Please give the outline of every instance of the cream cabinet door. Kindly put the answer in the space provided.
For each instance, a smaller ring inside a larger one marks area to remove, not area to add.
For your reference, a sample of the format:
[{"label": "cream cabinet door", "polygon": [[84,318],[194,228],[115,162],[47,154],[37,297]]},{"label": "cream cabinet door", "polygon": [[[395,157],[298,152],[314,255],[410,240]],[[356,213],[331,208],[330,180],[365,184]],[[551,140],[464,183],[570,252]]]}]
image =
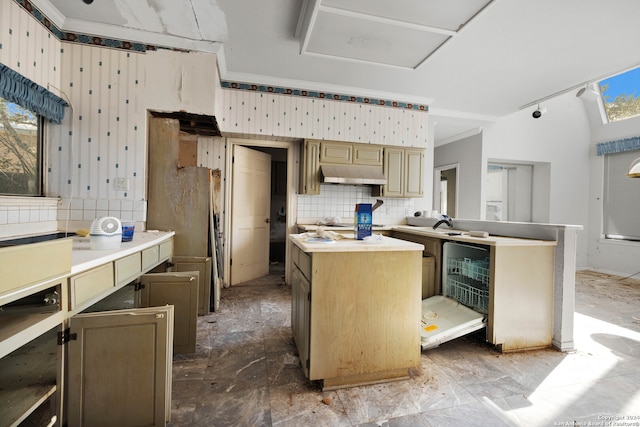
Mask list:
[{"label": "cream cabinet door", "polygon": [[178,272],[198,271],[199,275],[198,292],[198,315],[204,315],[210,313],[211,301],[211,289],[212,261],[210,257],[173,256],[172,261],[173,265],[173,271]]},{"label": "cream cabinet door", "polygon": [[198,291],[199,273],[195,271],[176,273],[155,273],[141,276],[142,289],[139,296],[138,307],[153,307],[171,305],[175,307],[175,317],[173,349],[173,353],[194,353],[196,348],[196,336],[198,301]]},{"label": "cream cabinet door", "polygon": [[292,330],[304,374],[308,379],[309,375],[310,315],[310,282],[306,280],[297,268],[293,268],[292,277]]},{"label": "cream cabinet door", "polygon": [[424,151],[420,149],[406,149],[391,147],[384,147],[384,172],[387,179],[387,184],[382,187],[382,196],[391,197],[419,197],[423,195],[423,163]]},{"label": "cream cabinet door", "polygon": [[321,142],[320,163],[335,164],[352,164],[353,160],[353,145],[348,143],[324,141]]},{"label": "cream cabinet door", "polygon": [[419,150],[405,149],[405,154],[404,158],[405,170],[404,197],[419,197],[423,195],[423,164],[424,150]]},{"label": "cream cabinet door", "polygon": [[387,180],[387,184],[383,186],[383,196],[388,197],[403,197],[404,193],[404,150],[400,148],[392,148],[386,147],[384,150],[384,173]]},{"label": "cream cabinet door", "polygon": [[301,152],[300,173],[300,186],[299,190],[300,194],[313,195],[320,194],[320,167],[319,163],[320,157],[320,141],[304,140]]},{"label": "cream cabinet door", "polygon": [[379,146],[374,146],[366,144],[353,144],[353,165],[362,165],[379,166],[383,165],[383,147]]},{"label": "cream cabinet door", "polygon": [[172,306],[142,309],[110,311],[75,315],[70,321],[71,333],[77,337],[68,342],[68,426],[106,427],[115,426],[154,426],[163,427],[170,419],[171,404],[173,319],[174,310]]}]

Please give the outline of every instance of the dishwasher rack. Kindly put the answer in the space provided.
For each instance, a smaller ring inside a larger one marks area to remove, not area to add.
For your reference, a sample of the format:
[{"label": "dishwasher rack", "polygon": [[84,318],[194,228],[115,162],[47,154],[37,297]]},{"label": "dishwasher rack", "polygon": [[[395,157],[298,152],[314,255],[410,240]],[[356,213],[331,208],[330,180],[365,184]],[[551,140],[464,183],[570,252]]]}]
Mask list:
[{"label": "dishwasher rack", "polygon": [[490,274],[489,259],[449,258],[447,262],[446,291],[447,295],[457,300],[461,303],[483,313],[488,313],[489,291],[488,287]]}]

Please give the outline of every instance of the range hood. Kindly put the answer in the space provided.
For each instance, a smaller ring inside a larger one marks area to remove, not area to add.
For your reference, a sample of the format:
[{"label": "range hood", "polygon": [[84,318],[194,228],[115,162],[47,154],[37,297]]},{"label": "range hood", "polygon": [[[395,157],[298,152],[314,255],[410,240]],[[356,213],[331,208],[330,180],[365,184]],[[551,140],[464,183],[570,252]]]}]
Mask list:
[{"label": "range hood", "polygon": [[372,166],[320,165],[324,183],[360,185],[383,185],[387,184],[387,180],[384,175],[381,167]]}]

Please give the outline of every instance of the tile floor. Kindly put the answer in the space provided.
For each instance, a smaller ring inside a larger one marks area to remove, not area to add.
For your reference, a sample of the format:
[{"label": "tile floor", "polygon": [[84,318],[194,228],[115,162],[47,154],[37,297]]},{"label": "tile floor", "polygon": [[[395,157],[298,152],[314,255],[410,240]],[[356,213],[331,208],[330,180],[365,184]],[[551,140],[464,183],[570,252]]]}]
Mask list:
[{"label": "tile floor", "polygon": [[576,274],[575,352],[564,353],[549,349],[503,355],[484,342],[482,333],[461,338],[422,353],[422,364],[411,371],[410,380],[324,392],[303,377],[290,327],[290,291],[278,274],[223,290],[220,311],[199,318],[198,350],[195,354],[174,356],[172,426],[487,426],[640,425],[640,281],[586,271]]}]

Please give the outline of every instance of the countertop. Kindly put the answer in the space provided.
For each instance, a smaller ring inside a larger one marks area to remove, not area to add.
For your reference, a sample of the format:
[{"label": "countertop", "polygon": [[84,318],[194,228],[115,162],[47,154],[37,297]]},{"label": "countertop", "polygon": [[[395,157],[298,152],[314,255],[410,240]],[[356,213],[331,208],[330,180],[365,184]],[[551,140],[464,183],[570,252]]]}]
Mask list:
[{"label": "countertop", "polygon": [[[442,240],[481,244],[489,246],[556,246],[558,242],[551,240],[532,239],[506,236],[490,235],[487,237],[473,237],[468,235],[468,231],[462,230],[449,229],[445,227],[441,227],[434,231],[432,227],[423,226],[403,225],[385,225],[378,227],[374,227],[373,231],[392,231],[396,231],[409,233],[421,236],[437,238]],[[353,226],[346,225],[343,227],[327,226],[323,226],[324,230],[336,232],[344,235],[343,231],[353,231]],[[305,231],[315,231],[321,225],[297,224],[298,228]],[[456,233],[452,236],[448,233]]]},{"label": "countertop", "polygon": [[[297,226],[300,230],[307,231],[315,231],[318,227],[322,227],[326,230],[339,232],[346,231],[354,231],[354,225],[352,224],[344,223],[339,226],[335,225],[297,224]],[[377,231],[392,230],[393,225],[379,225],[375,224],[372,226],[372,230]]]},{"label": "countertop", "polygon": [[371,252],[394,251],[424,251],[424,245],[380,235],[380,241],[371,242],[366,240],[357,240],[352,237],[346,236],[331,243],[315,243],[307,241],[309,236],[302,234],[291,234],[289,237],[293,243],[305,252]]},{"label": "countertop", "polygon": [[72,261],[71,274],[76,274],[140,251],[159,244],[165,241],[176,234],[174,231],[140,232],[135,231],[132,242],[122,242],[120,248],[103,250],[92,250],[90,247],[90,238],[76,235],[71,237],[73,239],[72,248]]},{"label": "countertop", "polygon": [[[437,238],[445,240],[470,243],[481,244],[489,246],[557,246],[557,241],[530,239],[491,235],[487,237],[473,237],[467,234],[468,231],[443,229],[441,228],[433,231],[432,227],[423,227],[406,225],[393,226],[392,230],[405,232],[421,236]],[[448,235],[451,233],[462,233],[459,235]]]}]

